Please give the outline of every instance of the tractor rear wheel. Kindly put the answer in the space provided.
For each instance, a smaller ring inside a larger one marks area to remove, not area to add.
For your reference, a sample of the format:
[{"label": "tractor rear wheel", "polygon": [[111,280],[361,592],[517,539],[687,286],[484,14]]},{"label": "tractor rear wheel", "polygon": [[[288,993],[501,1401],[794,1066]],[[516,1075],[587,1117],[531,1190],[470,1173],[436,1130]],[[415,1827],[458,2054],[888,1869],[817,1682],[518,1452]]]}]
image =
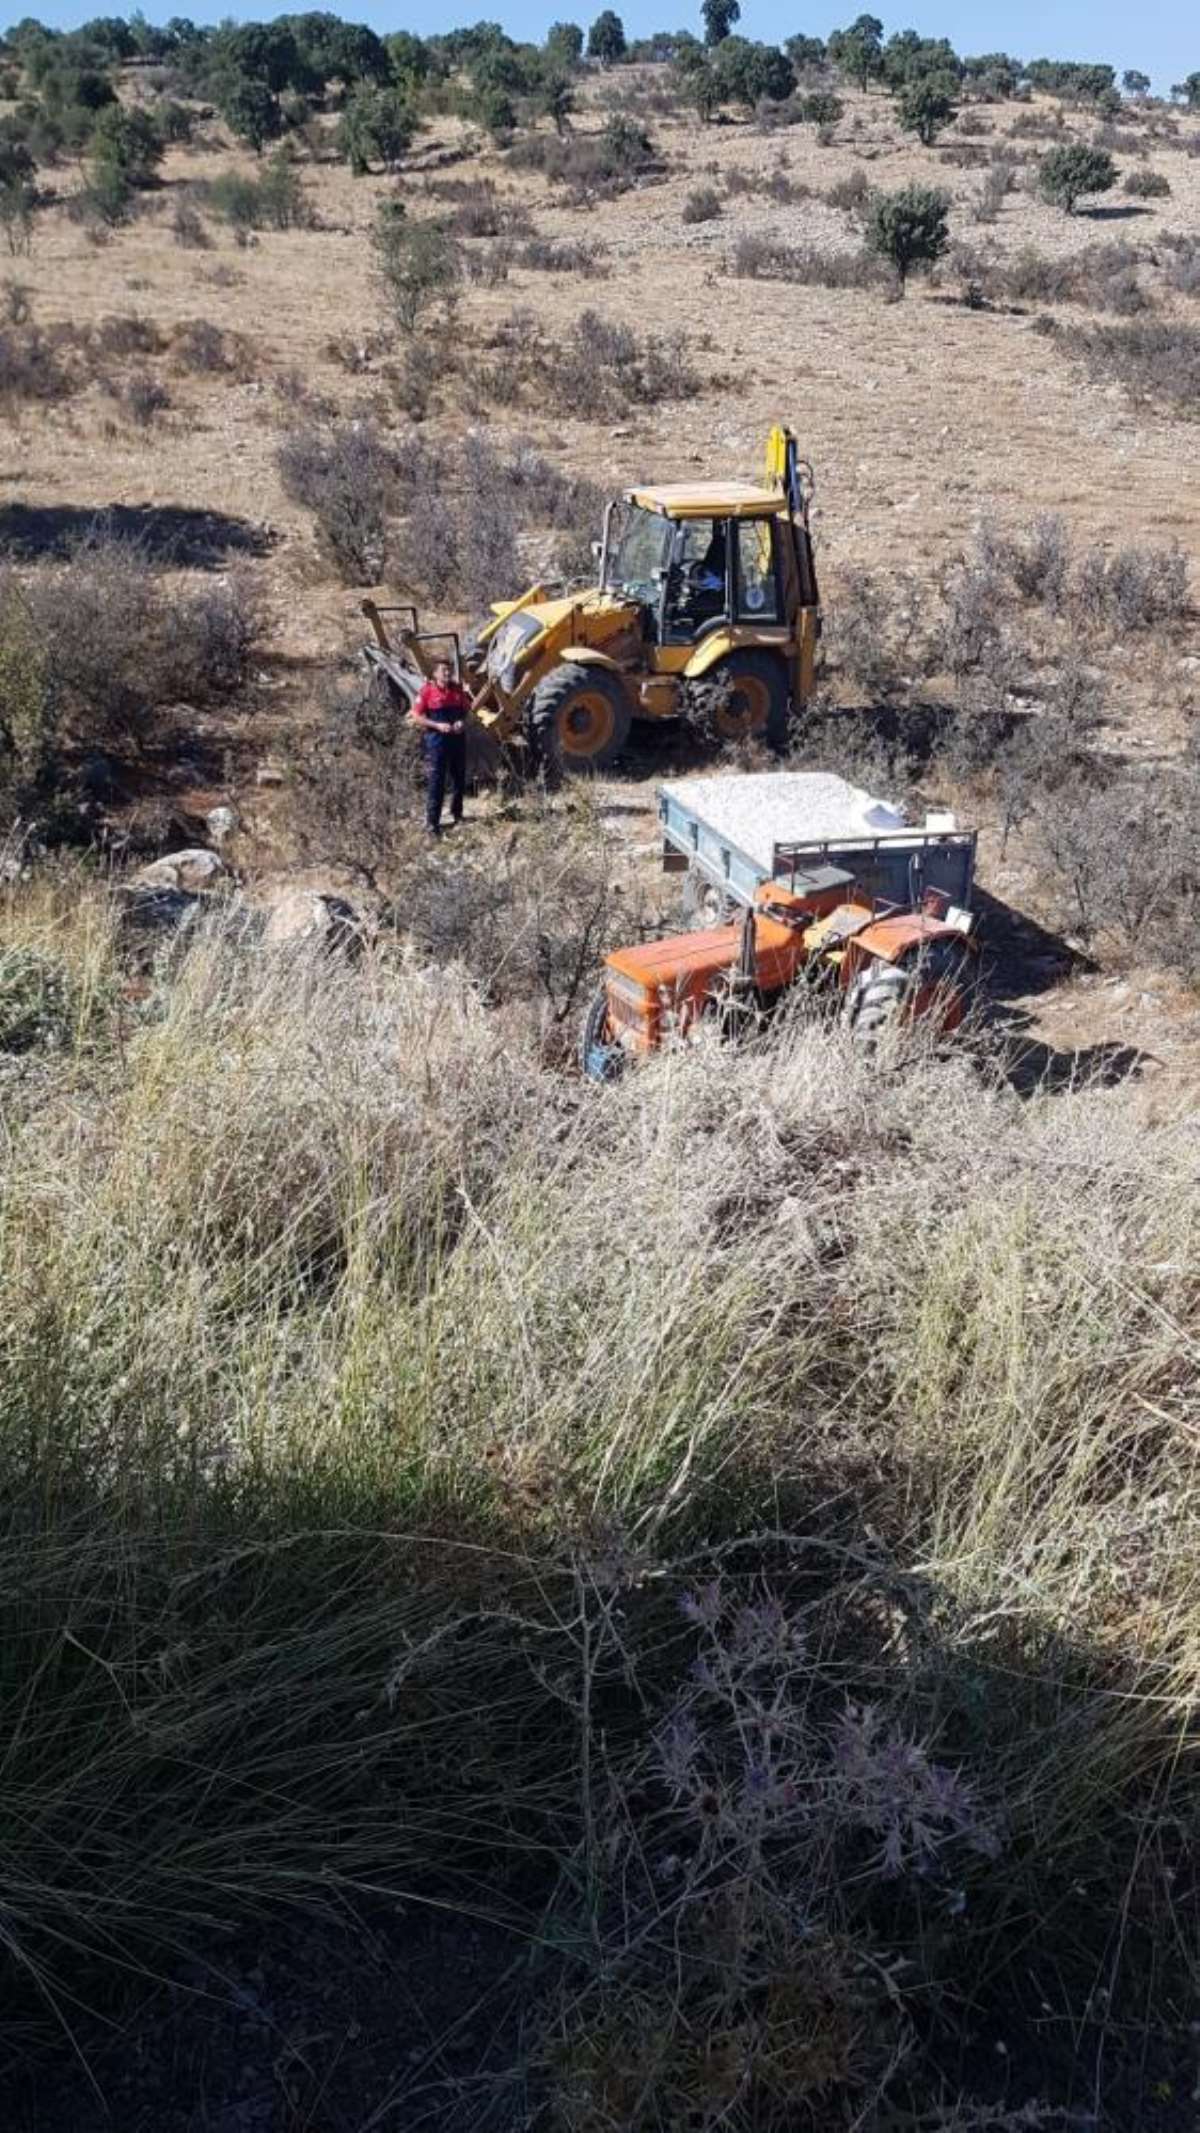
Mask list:
[{"label": "tractor rear wheel", "polygon": [[758,734],[779,741],[786,733],[789,694],[787,672],[782,659],[772,653],[750,650],[735,652],[720,663],[705,679],[718,685],[713,697],[712,725],[717,738],[730,743]]},{"label": "tractor rear wheel", "polygon": [[697,867],[689,867],[682,886],[681,903],[684,917],[699,929],[720,927],[730,922],[737,907],[733,899]]},{"label": "tractor rear wheel", "polygon": [[632,718],[631,702],[617,675],[606,668],[564,662],[536,688],[530,709],[529,730],[537,763],[549,773],[591,773],[608,768],[620,754],[628,739]]}]

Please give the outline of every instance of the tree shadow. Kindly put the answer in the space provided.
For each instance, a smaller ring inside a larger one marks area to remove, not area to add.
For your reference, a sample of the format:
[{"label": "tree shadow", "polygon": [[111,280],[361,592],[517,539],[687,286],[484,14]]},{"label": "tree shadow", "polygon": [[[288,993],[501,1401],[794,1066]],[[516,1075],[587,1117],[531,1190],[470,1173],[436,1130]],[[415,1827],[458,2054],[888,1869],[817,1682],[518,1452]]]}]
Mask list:
[{"label": "tree shadow", "polygon": [[1094,974],[1099,967],[1086,954],[1070,946],[1064,937],[977,884],[972,899],[987,962],[987,988],[990,999],[1001,1004],[1051,991],[1072,973]]},{"label": "tree shadow", "polygon": [[1110,1041],[1060,1050],[1031,1035],[1032,1018],[1015,1010],[1001,1008],[993,1018],[992,1029],[996,1057],[1005,1080],[1021,1097],[1076,1092],[1085,1089],[1110,1088],[1139,1077],[1146,1066],[1157,1064],[1156,1056],[1131,1045]]},{"label": "tree shadow", "polygon": [[1050,992],[1072,974],[1094,975],[1100,966],[1062,937],[988,891],[977,887],[973,898],[984,960],[983,977],[988,1052],[1004,1080],[1022,1096],[1115,1086],[1157,1062],[1154,1055],[1126,1043],[1104,1041],[1077,1047],[1056,1048],[1035,1034],[1034,1016],[1020,1003]]},{"label": "tree shadow", "polygon": [[1146,207],[1138,204],[1131,203],[1122,205],[1102,206],[1075,210],[1077,218],[1095,221],[1116,221],[1145,216],[1153,212]]},{"label": "tree shadow", "polygon": [[174,505],[111,505],[99,507],[13,503],[0,507],[0,556],[23,562],[68,561],[85,541],[116,540],[139,549],[150,561],[163,567],[218,570],[236,557],[263,557],[274,547],[274,536],[262,526],[230,514]]}]

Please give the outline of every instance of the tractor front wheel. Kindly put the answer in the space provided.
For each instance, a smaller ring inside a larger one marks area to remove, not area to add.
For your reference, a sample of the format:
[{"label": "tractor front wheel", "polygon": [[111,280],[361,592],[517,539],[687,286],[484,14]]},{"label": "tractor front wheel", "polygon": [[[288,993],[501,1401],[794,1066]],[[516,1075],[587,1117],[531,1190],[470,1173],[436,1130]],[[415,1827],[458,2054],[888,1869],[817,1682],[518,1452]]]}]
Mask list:
[{"label": "tractor front wheel", "polygon": [[886,1031],[898,1023],[912,987],[912,974],[899,965],[872,961],[852,981],[844,1003],[843,1020],[855,1046],[865,1052],[873,1051],[883,1038]]},{"label": "tractor front wheel", "polygon": [[843,1018],[855,1045],[869,1052],[877,1046],[887,1028],[906,1018],[929,1019],[939,1035],[956,1027],[971,1004],[974,972],[969,949],[959,941],[943,935],[899,965],[872,960],[854,979],[846,997]]},{"label": "tractor front wheel", "polygon": [[602,985],[591,998],[583,1023],[580,1040],[580,1067],[585,1078],[597,1082],[605,1082],[616,1078],[624,1065],[624,1055],[610,1040],[607,993]]},{"label": "tractor front wheel", "polygon": [[764,736],[778,744],[786,735],[789,692],[786,668],[781,658],[768,652],[746,651],[733,653],[716,667],[705,680],[717,685],[713,693],[711,720],[715,735],[724,742],[735,742],[753,736]]},{"label": "tractor front wheel", "polygon": [[606,668],[564,662],[538,686],[533,696],[529,718],[529,731],[536,763],[550,773],[592,773],[608,768],[618,757],[628,740],[633,708],[618,676]]}]

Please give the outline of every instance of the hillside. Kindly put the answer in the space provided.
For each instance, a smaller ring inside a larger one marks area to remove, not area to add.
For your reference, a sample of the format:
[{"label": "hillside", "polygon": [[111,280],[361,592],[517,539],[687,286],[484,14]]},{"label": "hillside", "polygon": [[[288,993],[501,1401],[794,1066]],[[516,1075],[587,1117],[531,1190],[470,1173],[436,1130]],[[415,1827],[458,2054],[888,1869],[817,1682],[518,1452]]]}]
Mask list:
[{"label": "hillside", "polygon": [[[104,208],[104,154],[53,103],[65,60],[12,31],[1,81],[0,197],[12,255],[0,298],[0,1106],[0,1700],[0,2119],[16,2133],[353,2133],[386,2128],[925,2133],[1182,2133],[1195,2116],[1197,1517],[1200,754],[1195,710],[1200,108],[964,73],[929,146],[901,127],[904,87],[810,58],[786,97],[701,106],[681,60],[567,65],[501,90],[445,39],[403,84],[403,143],[354,174],[353,93],[331,76],[255,155],[234,93],[185,51],[113,61],[114,111],[153,120],[151,168]],[[825,629],[815,699],[794,713],[783,757],[979,826],[983,988],[959,1041],[911,1028],[871,1060],[801,1002],[738,1048],[702,1037],[599,1089],[578,1074],[578,1027],[604,951],[679,922],[656,836],[655,787],[673,770],[773,768],[761,738],[716,749],[686,721],[643,727],[598,779],[476,781],[453,840],[426,842],[410,741],[363,686],[361,600],[418,600],[430,626],[461,631],[542,572],[585,573],[606,497],[638,481],[754,476],[779,419],[810,460]],[[874,195],[916,185],[948,193],[943,256],[904,286],[865,242]],[[1074,143],[1114,157],[1116,182],[1069,213],[1044,195],[1044,157]],[[405,321],[397,291],[418,257],[441,263]],[[36,179],[3,159],[36,139]]]}]

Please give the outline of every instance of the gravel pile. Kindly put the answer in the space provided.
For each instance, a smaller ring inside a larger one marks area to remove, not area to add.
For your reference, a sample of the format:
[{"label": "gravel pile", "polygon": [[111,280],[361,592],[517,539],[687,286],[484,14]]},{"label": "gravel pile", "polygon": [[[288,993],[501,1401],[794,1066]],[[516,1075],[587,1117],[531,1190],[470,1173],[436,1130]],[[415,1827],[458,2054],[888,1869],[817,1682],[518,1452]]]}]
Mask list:
[{"label": "gravel pile", "polygon": [[906,820],[902,809],[880,801],[832,773],[773,773],[724,774],[673,781],[662,789],[764,869],[770,871],[776,844],[804,840],[836,840],[904,829]]}]

